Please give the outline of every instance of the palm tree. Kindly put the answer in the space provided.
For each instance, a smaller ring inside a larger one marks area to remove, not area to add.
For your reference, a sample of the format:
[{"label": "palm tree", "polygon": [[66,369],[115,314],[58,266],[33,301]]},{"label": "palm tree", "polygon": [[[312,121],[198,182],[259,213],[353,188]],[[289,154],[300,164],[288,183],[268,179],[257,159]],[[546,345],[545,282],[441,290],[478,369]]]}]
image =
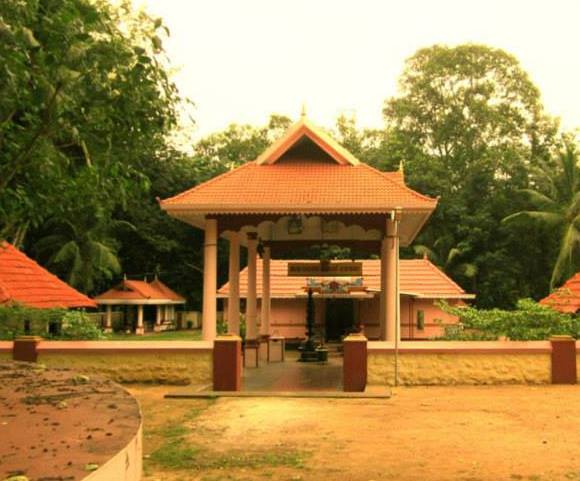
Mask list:
[{"label": "palm tree", "polygon": [[426,257],[439,267],[445,272],[453,277],[462,276],[473,281],[478,272],[477,265],[473,263],[464,261],[465,257],[470,253],[471,249],[467,242],[462,242],[456,243],[452,235],[444,235],[434,240],[431,247],[424,245],[416,245],[412,247],[416,254]]},{"label": "palm tree", "polygon": [[536,222],[557,233],[559,237],[559,251],[552,272],[550,283],[551,290],[576,272],[580,242],[580,167],[578,161],[578,154],[575,143],[568,138],[563,151],[558,154],[556,168],[545,168],[541,173],[546,184],[536,189],[522,189],[534,210],[520,211],[504,218],[502,222],[509,223],[520,221]]},{"label": "palm tree", "polygon": [[39,240],[34,247],[39,256],[48,256],[47,265],[52,268],[58,273],[70,284],[81,291],[88,294],[93,293],[100,281],[109,280],[115,275],[121,273],[121,267],[117,254],[118,244],[111,233],[119,229],[135,229],[133,225],[128,222],[108,219],[106,221],[96,216],[89,216],[68,220],[51,221],[45,225],[53,233]]}]

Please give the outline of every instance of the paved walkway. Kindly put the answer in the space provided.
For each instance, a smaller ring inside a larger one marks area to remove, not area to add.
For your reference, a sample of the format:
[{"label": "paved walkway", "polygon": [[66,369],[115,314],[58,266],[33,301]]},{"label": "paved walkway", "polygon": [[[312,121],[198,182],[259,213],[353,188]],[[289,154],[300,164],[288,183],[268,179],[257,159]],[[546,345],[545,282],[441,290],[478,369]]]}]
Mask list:
[{"label": "paved walkway", "polygon": [[336,353],[331,353],[328,363],[306,363],[298,362],[298,351],[286,351],[286,361],[279,363],[261,364],[260,368],[244,368],[242,386],[242,391],[258,391],[262,392],[275,391],[281,392],[298,391],[342,391],[342,358]]}]

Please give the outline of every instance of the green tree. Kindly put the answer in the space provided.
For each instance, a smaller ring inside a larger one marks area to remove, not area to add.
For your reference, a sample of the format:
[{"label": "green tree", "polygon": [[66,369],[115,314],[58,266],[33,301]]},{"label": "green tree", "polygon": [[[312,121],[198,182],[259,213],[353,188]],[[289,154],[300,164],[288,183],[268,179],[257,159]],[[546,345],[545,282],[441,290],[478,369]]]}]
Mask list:
[{"label": "green tree", "polygon": [[580,249],[580,168],[577,149],[574,141],[569,138],[565,140],[564,149],[557,156],[556,165],[550,165],[543,169],[537,177],[537,189],[523,189],[522,192],[535,210],[523,210],[503,218],[503,222],[512,224],[519,221],[540,223],[553,233],[557,233],[559,244],[558,254],[553,267],[550,283],[552,289],[573,275],[580,267],[580,260],[578,256]]},{"label": "green tree", "polygon": [[23,243],[27,232],[40,226],[48,219],[66,220],[77,216],[79,209],[88,207],[79,198],[98,209],[104,222],[136,192],[147,188],[147,179],[142,176],[142,167],[166,145],[166,136],[176,122],[177,91],[169,79],[162,53],[162,36],[166,33],[161,21],[131,10],[129,1],[114,6],[105,0],[31,0],[24,2],[0,2],[0,167],[0,236]]},{"label": "green tree", "polygon": [[71,220],[54,221],[47,223],[46,228],[50,234],[40,239],[35,245],[35,250],[41,258],[47,259],[46,264],[56,272],[71,285],[88,294],[95,294],[97,289],[122,271],[117,255],[118,243],[114,232],[122,229],[129,230],[135,230],[132,225],[124,221],[103,219],[91,212],[87,212],[84,217]]},{"label": "green tree", "polygon": [[525,239],[501,224],[501,220],[523,204],[517,193],[519,189],[529,187],[533,167],[547,161],[556,142],[557,124],[544,113],[539,91],[515,57],[501,50],[481,45],[469,44],[451,47],[437,45],[419,50],[407,61],[399,83],[399,94],[385,102],[384,109],[386,137],[381,147],[386,159],[377,166],[391,169],[403,159],[406,181],[410,186],[428,195],[441,197],[437,210],[416,242],[432,252],[445,251],[440,253],[438,263],[443,267],[450,259],[456,268],[450,269],[451,275],[467,289],[476,289],[478,306],[513,306],[517,299],[526,296],[540,296],[547,288],[546,274],[552,253],[550,242],[542,243],[542,231],[529,228]]}]

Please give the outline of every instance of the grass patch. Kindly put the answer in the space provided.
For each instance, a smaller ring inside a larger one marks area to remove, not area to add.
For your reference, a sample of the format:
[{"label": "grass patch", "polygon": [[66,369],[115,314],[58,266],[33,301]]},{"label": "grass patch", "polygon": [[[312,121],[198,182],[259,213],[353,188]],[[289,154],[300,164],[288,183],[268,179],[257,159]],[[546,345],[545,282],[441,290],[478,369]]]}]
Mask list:
[{"label": "grass patch", "polygon": [[231,469],[238,468],[252,469],[266,467],[282,467],[303,468],[308,453],[292,449],[278,449],[254,451],[236,450],[223,453],[211,451],[189,442],[183,438],[169,439],[158,449],[151,454],[150,461],[166,469],[175,469],[184,470]]},{"label": "grass patch", "polygon": [[133,334],[117,333],[107,334],[106,340],[140,341],[164,341],[177,340],[184,341],[201,340],[201,330],[197,329],[193,330],[182,330],[145,333],[147,334],[140,336]]},{"label": "grass patch", "polygon": [[150,435],[162,438],[161,442],[148,458],[148,462],[168,470],[200,470],[245,468],[250,469],[265,467],[283,467],[302,468],[309,453],[293,449],[274,448],[265,450],[255,450],[251,451],[239,449],[232,450],[225,452],[215,451],[193,443],[186,438],[190,431],[189,423],[197,417],[211,405],[213,401],[202,407],[197,407],[188,411],[177,421],[172,421],[160,427],[149,431]]}]

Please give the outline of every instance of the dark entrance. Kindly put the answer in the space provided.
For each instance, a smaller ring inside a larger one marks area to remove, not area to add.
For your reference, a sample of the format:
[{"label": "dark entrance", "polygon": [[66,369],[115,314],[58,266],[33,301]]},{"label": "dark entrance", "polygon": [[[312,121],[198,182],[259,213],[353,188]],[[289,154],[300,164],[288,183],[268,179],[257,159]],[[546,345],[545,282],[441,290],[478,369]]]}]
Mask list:
[{"label": "dark entrance", "polygon": [[351,332],[354,327],[354,303],[352,299],[336,299],[330,298],[326,300],[326,306],[325,323],[326,341],[341,341],[343,336]]}]

